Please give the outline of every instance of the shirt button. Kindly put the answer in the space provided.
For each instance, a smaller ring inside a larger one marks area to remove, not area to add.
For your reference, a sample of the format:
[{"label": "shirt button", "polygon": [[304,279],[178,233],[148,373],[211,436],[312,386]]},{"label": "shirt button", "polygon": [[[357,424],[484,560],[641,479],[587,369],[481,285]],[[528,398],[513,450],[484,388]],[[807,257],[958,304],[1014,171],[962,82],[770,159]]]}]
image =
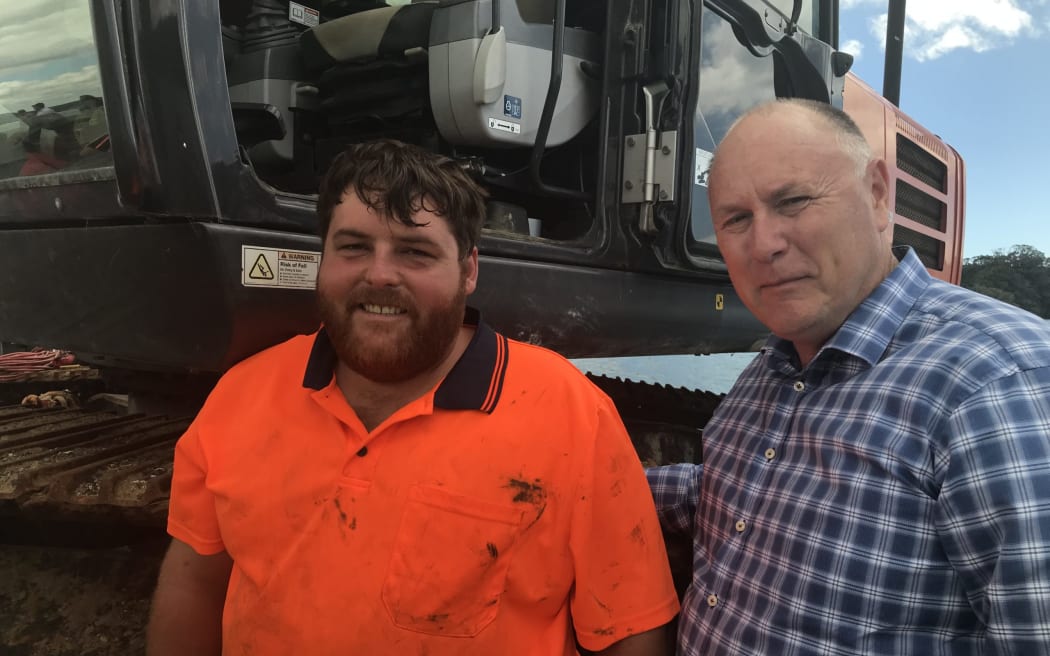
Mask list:
[{"label": "shirt button", "polygon": [[793,389],[797,392],[803,392],[805,389],[805,384],[801,381],[796,381],[793,386]]},{"label": "shirt button", "polygon": [[368,450],[367,446],[363,446],[357,451],[356,455],[359,457],[363,457],[367,455],[368,451]]},{"label": "shirt button", "polygon": [[709,607],[715,607],[718,603],[718,599],[716,595],[712,594],[707,597],[707,603]]},{"label": "shirt button", "polygon": [[745,530],[747,525],[745,520],[738,520],[735,524],[735,530],[739,533]]},{"label": "shirt button", "polygon": [[771,448],[767,448],[764,453],[765,458],[769,461],[771,461],[775,458],[776,454],[775,449]]}]

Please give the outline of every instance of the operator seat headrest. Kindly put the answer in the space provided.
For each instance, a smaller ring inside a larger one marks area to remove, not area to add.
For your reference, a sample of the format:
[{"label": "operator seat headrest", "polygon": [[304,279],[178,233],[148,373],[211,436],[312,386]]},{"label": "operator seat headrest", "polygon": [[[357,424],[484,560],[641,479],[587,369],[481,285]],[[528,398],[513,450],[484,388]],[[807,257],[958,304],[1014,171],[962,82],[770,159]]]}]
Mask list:
[{"label": "operator seat headrest", "polygon": [[[300,51],[305,67],[317,75],[322,111],[343,124],[351,115],[405,116],[404,103],[418,95],[421,106],[427,107],[441,136],[452,144],[499,148],[531,148],[537,137],[548,90],[555,38],[553,20],[556,0],[419,0],[406,4],[369,9],[324,22],[300,35]],[[601,60],[600,35],[590,30],[567,26],[564,34],[561,84],[545,145],[558,146],[579,134],[597,112],[600,81],[590,73]],[[499,2],[500,30],[492,31],[492,2]]]},{"label": "operator seat headrest", "polygon": [[304,63],[311,72],[320,72],[339,64],[367,61],[392,57],[403,57],[405,53],[417,49],[426,49],[429,39],[431,18],[438,2],[432,1],[381,7],[351,14],[325,22],[303,33],[300,37],[300,49]]}]

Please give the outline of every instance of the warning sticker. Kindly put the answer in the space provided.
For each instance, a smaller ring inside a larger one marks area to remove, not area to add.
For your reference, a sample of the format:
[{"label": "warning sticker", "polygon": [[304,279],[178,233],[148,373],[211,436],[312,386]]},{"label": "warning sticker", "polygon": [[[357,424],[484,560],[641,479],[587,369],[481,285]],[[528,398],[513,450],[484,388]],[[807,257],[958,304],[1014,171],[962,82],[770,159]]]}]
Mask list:
[{"label": "warning sticker", "polygon": [[522,119],[522,103],[521,98],[508,95],[504,95],[504,115],[517,119]]},{"label": "warning sticker", "polygon": [[319,11],[302,5],[295,2],[289,2],[289,20],[309,27],[316,27],[319,23]]},{"label": "warning sticker", "polygon": [[260,253],[257,257],[249,273],[249,278],[253,280],[273,280],[274,277],[272,269],[264,253]]},{"label": "warning sticker", "polygon": [[492,118],[488,118],[488,126],[490,129],[499,130],[515,134],[521,134],[521,128],[520,124],[515,122],[501,119]]},{"label": "warning sticker", "polygon": [[695,185],[707,187],[710,167],[713,157],[713,153],[707,151],[697,147],[695,159]]},{"label": "warning sticker", "polygon": [[242,245],[242,285],[248,287],[264,287],[294,289],[314,289],[321,256],[320,252],[278,249]]}]

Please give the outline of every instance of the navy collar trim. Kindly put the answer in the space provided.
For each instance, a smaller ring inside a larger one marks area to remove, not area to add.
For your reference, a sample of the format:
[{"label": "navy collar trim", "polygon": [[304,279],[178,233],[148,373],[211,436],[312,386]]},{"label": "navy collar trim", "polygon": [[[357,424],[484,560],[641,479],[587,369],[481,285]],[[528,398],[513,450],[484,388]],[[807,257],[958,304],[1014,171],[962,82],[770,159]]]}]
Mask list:
[{"label": "navy collar trim", "polygon": [[[494,412],[500,398],[508,363],[508,340],[482,321],[478,310],[468,307],[465,313],[464,323],[476,327],[475,333],[466,349],[435,392],[434,403],[435,407],[452,410],[477,410],[488,413]],[[314,343],[306,365],[303,381],[303,388],[319,390],[330,384],[338,358],[323,326],[315,336]]]}]

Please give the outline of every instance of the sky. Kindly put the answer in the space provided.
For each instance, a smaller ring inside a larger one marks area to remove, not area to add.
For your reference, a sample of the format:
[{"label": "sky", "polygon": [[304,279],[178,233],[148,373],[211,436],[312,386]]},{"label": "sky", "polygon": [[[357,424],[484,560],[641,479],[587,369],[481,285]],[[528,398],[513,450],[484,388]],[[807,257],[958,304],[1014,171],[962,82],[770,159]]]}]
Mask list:
[{"label": "sky", "polygon": [[[1050,0],[907,0],[900,109],[960,152],[966,167],[966,199],[964,257],[990,254],[1023,243],[1050,255],[1050,210],[1043,196],[1050,187],[1050,11]],[[852,71],[880,93],[883,87],[887,0],[840,0],[840,49],[856,56]]]}]

